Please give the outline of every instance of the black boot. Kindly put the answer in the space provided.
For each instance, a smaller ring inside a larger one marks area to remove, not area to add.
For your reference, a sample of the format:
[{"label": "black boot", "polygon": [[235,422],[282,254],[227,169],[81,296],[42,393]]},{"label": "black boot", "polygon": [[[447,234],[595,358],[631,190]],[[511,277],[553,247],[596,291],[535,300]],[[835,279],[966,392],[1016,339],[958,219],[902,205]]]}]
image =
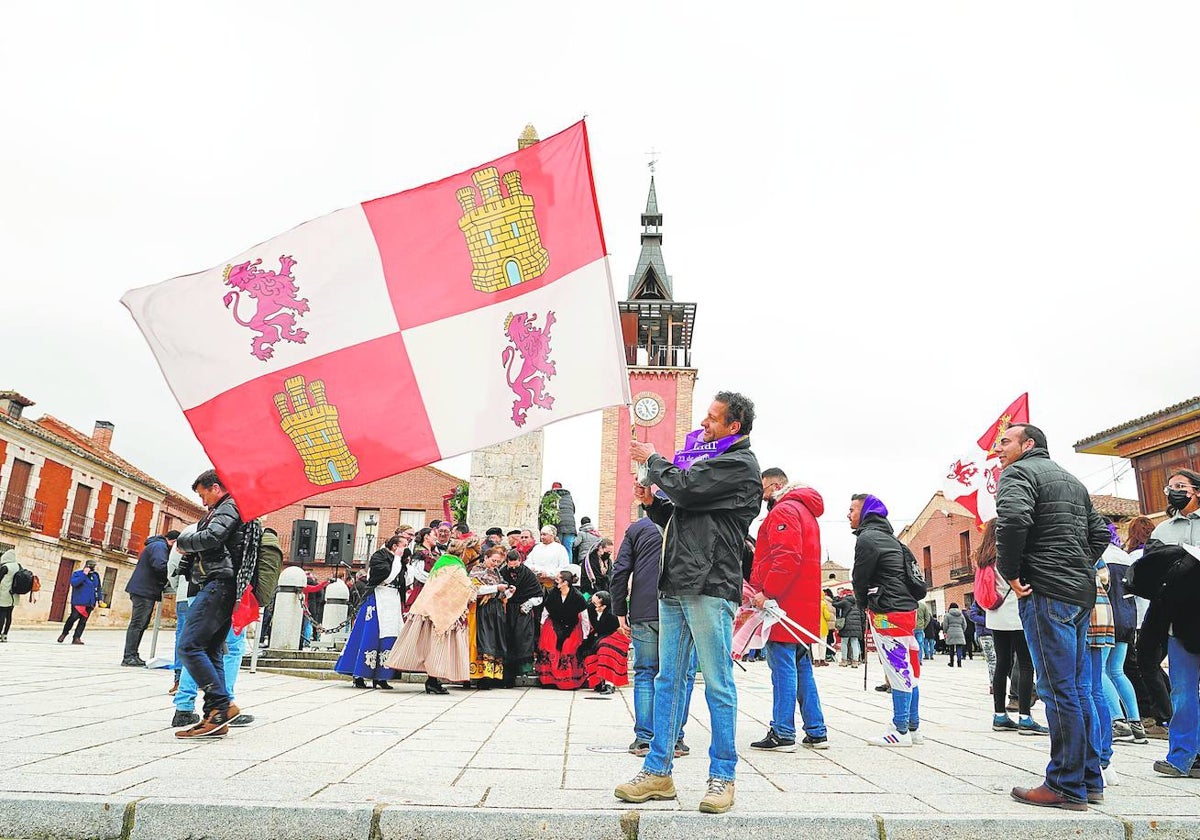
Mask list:
[{"label": "black boot", "polygon": [[371,685],[375,688],[386,690],[391,690],[394,688],[385,680],[373,680]]},{"label": "black boot", "polygon": [[358,677],[353,678],[353,686],[358,689],[368,689],[364,678]]},{"label": "black boot", "polygon": [[425,692],[428,694],[434,694],[445,695],[449,693],[447,689],[435,678],[429,676],[425,683]]}]

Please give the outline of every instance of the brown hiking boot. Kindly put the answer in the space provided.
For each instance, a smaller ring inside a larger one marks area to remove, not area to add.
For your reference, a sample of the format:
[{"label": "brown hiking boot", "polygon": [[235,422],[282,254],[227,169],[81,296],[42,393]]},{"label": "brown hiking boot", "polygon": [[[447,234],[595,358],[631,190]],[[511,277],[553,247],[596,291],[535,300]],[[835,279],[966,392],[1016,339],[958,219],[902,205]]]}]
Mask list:
[{"label": "brown hiking boot", "polygon": [[630,803],[641,803],[651,800],[668,800],[677,798],[672,776],[655,775],[642,770],[628,782],[619,785],[614,789],[614,794],[617,798]]},{"label": "brown hiking boot", "polygon": [[229,729],[228,722],[231,718],[229,712],[233,711],[235,716],[240,712],[234,704],[230,704],[229,710],[211,709],[200,722],[188,729],[176,731],[175,735],[179,738],[195,738],[200,737],[209,738],[222,737],[228,734]]},{"label": "brown hiking boot", "polygon": [[734,782],[730,781],[708,778],[706,795],[699,802],[699,811],[703,813],[718,814],[724,813],[730,810],[734,803]]}]

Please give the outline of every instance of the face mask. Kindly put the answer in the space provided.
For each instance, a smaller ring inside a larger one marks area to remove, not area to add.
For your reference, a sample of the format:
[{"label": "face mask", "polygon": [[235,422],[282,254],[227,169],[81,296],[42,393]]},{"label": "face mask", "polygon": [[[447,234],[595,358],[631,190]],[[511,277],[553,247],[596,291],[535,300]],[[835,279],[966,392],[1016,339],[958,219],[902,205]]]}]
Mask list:
[{"label": "face mask", "polygon": [[1167,495],[1168,505],[1176,511],[1180,511],[1187,507],[1191,500],[1191,496],[1186,491],[1174,490],[1170,490]]}]

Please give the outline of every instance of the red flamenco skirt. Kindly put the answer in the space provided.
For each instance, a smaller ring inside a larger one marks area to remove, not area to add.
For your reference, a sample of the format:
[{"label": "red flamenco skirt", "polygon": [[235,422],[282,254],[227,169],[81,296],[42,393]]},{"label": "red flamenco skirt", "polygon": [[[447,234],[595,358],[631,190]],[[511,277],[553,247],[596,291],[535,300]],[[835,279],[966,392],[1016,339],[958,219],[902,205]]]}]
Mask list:
[{"label": "red flamenco skirt", "polygon": [[587,658],[584,665],[587,685],[593,689],[604,682],[620,687],[628,684],[628,653],[630,645],[630,638],[618,631],[602,638],[595,653]]},{"label": "red flamenco skirt", "polygon": [[562,690],[574,690],[583,686],[585,675],[577,654],[583,638],[579,624],[575,627],[559,649],[553,623],[547,620],[542,626],[535,661],[535,670],[541,684],[555,687]]}]

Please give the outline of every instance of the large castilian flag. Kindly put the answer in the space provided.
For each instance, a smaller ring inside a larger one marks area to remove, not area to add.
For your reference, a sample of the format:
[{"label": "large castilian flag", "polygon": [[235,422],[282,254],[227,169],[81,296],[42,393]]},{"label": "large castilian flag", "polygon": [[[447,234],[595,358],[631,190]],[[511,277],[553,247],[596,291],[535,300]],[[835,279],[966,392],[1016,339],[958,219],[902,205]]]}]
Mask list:
[{"label": "large castilian flag", "polygon": [[959,503],[975,516],[977,528],[996,517],[996,498],[1001,467],[997,449],[999,442],[1010,425],[1030,422],[1028,393],[1026,392],[1011,403],[977,440],[967,453],[951,464],[944,478],[943,492],[946,497]]},{"label": "large castilian flag", "polygon": [[238,254],[210,270],[130,291],[121,299],[137,322],[196,435],[247,517],[260,515],[335,486],[356,486],[507,439],[564,418],[629,401],[629,386],[592,178],[585,125],[581,122],[543,142],[437,182],[334,212]]}]

